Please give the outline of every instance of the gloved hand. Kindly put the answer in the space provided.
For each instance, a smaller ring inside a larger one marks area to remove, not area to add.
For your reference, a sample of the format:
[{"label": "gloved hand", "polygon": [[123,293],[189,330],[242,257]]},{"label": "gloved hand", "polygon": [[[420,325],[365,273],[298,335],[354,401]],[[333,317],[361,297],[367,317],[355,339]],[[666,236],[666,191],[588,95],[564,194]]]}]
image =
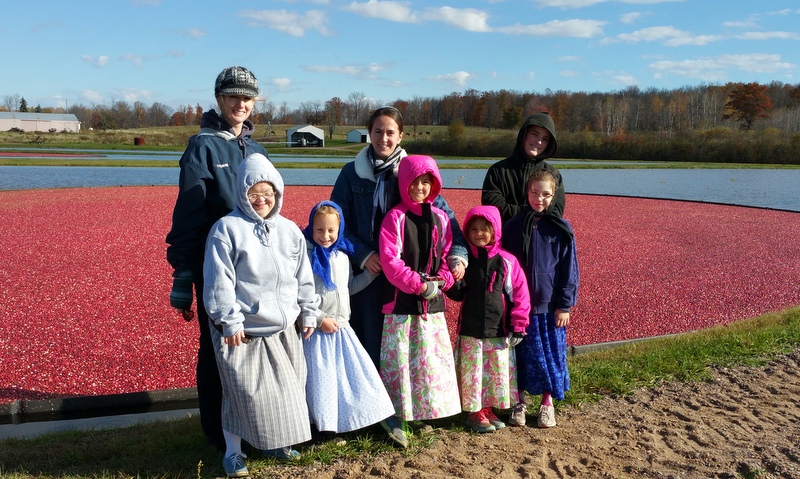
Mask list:
[{"label": "gloved hand", "polygon": [[436,297],[439,292],[439,283],[436,281],[426,281],[427,289],[421,294],[422,298],[428,301]]},{"label": "gloved hand", "polygon": [[518,332],[514,332],[508,336],[508,346],[509,348],[513,348],[520,344],[522,342],[523,338],[523,334]]},{"label": "gloved hand", "polygon": [[176,270],[173,275],[173,283],[169,298],[171,306],[181,310],[190,310],[192,306],[193,296],[193,287],[192,274],[191,270]]}]

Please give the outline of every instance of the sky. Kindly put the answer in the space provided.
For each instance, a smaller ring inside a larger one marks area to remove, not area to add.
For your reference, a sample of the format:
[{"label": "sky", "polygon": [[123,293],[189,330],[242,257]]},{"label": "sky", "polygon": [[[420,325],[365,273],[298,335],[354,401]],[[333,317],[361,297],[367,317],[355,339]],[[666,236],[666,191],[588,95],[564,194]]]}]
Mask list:
[{"label": "sky", "polygon": [[631,87],[665,89],[732,82],[800,83],[800,5],[796,0],[421,0],[232,0],[226,1],[184,0],[38,0],[34,2],[4,2],[0,34],[5,46],[0,54],[0,100],[10,94],[23,96],[30,107],[108,106],[117,101],[162,103],[174,109],[187,105],[213,106],[214,79],[225,66],[244,65],[258,77],[262,99],[294,109],[304,102],[324,102],[336,96],[346,101],[353,92],[380,104],[417,97],[439,97],[468,90],[536,92],[555,91],[613,92]]}]

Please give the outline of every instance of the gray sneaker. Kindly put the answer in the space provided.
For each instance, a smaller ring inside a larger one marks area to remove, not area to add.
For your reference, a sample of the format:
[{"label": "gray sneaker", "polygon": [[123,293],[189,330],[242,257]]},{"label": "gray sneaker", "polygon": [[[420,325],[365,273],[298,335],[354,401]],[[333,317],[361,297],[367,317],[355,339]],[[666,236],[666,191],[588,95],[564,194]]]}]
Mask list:
[{"label": "gray sneaker", "polygon": [[554,411],[554,407],[542,405],[539,410],[537,423],[539,428],[548,428],[555,427],[556,423]]},{"label": "gray sneaker", "polygon": [[387,433],[390,439],[398,445],[404,448],[408,448],[408,440],[403,429],[403,421],[394,416],[391,416],[379,423]]},{"label": "gray sneaker", "polygon": [[510,417],[507,423],[513,426],[526,426],[526,420],[527,404],[519,403],[511,409]]}]

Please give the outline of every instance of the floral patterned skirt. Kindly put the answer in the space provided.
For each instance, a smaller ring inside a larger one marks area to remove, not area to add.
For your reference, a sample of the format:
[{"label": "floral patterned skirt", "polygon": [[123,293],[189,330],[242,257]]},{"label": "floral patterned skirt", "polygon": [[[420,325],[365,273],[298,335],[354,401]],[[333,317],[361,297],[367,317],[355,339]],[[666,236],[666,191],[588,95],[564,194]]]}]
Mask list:
[{"label": "floral patterned skirt", "polygon": [[481,339],[461,335],[459,339],[457,350],[457,370],[463,411],[475,412],[487,407],[495,407],[501,409],[510,408],[518,402],[518,396],[514,349],[508,347],[508,340],[504,338],[489,338]]},{"label": "floral patterned skirt", "polygon": [[382,337],[380,376],[392,400],[397,416],[403,420],[421,420],[441,418],[458,414],[461,410],[453,353],[444,313],[436,313],[416,316],[385,314]]}]

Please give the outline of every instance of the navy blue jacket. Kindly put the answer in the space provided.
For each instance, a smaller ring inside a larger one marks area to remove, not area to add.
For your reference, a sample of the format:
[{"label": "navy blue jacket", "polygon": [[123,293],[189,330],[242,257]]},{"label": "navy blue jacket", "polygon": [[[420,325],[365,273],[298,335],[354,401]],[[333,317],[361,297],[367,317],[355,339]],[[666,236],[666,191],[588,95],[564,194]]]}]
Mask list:
[{"label": "navy blue jacket", "polygon": [[576,304],[579,281],[579,275],[576,245],[571,227],[566,220],[552,216],[544,216],[535,224],[530,236],[531,243],[527,259],[524,254],[523,231],[526,215],[522,213],[514,217],[503,226],[502,246],[516,257],[524,269],[530,290],[531,314],[554,313],[556,309],[567,311]]},{"label": "navy blue jacket", "polygon": [[180,160],[179,192],[173,212],[172,227],[166,238],[168,261],[176,271],[191,270],[196,281],[201,277],[206,238],[213,224],[218,220],[232,211],[237,197],[235,182],[239,165],[246,156],[253,153],[268,155],[264,147],[252,140],[253,123],[247,120],[243,126],[242,133],[237,137],[230,131],[230,127],[213,109],[203,114],[200,133],[190,138],[189,143]]}]

